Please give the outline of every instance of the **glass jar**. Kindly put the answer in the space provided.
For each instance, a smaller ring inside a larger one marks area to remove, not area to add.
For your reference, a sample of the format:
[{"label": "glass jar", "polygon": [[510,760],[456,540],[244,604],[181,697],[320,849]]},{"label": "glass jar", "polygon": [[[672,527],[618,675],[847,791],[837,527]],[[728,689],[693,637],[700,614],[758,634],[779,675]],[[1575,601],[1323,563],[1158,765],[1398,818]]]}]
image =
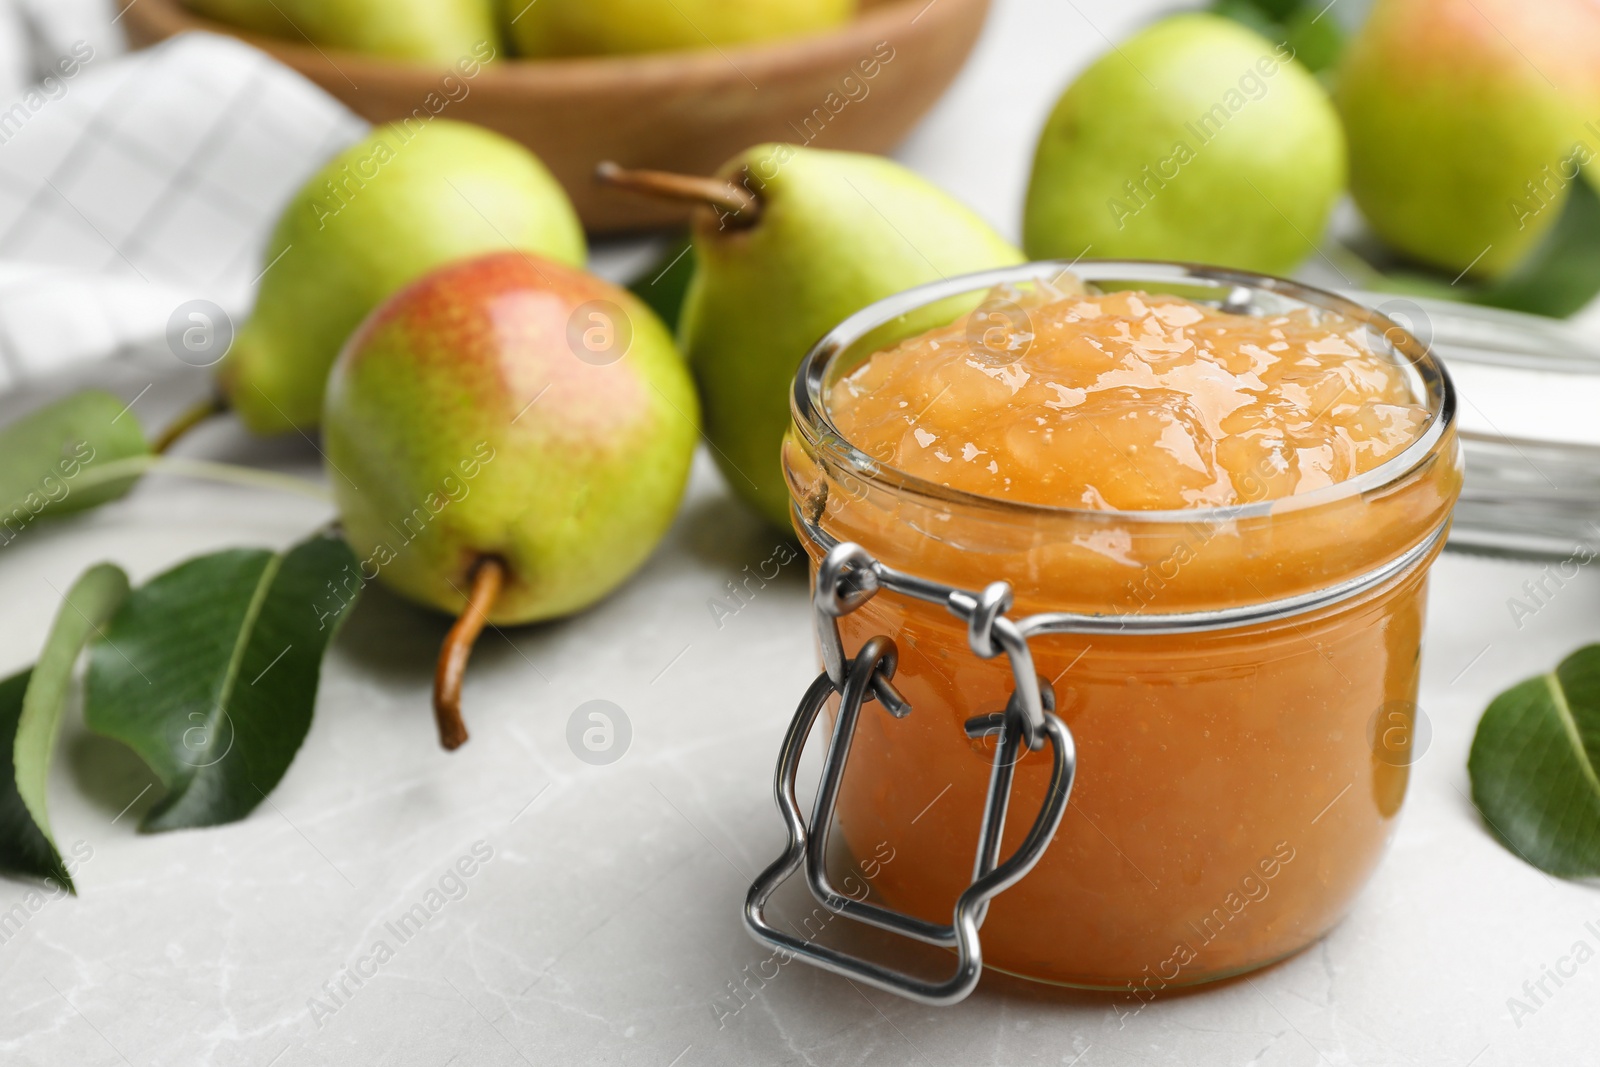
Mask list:
[{"label": "glass jar", "polygon": [[[1100,290],[1145,289],[1255,315],[1318,308],[1366,325],[1373,348],[1401,365],[1428,417],[1416,440],[1388,462],[1349,480],[1290,497],[1228,507],[1171,511],[1101,511],[1022,504],[953,490],[897,471],[841,438],[827,410],[832,385],[877,350],[970,313],[997,284],[1026,287],[1062,273],[1066,264],[1036,263],[934,284],[878,303],[841,324],[802,363],[793,394],[794,425],[782,455],[800,537],[815,569],[834,543],[856,543],[885,568],[964,591],[1009,582],[1013,617],[1068,612],[1095,632],[1036,632],[1027,645],[1076,746],[1077,770],[1066,812],[1036,867],[991,902],[981,930],[983,964],[1030,979],[1137,994],[1222,978],[1269,964],[1312,943],[1343,917],[1386,849],[1407,787],[1428,569],[1442,546],[1462,478],[1451,381],[1427,348],[1387,319],[1333,294],[1238,271],[1158,263],[1092,261],[1069,270]],[[878,635],[892,639],[899,658],[893,684],[913,710],[899,719],[870,706],[859,715],[834,810],[844,850],[863,863],[889,844],[894,862],[874,865],[873,899],[926,923],[945,923],[971,880],[996,740],[969,736],[969,719],[1006,708],[1014,685],[1007,659],[973,656],[967,623],[938,603],[884,589],[836,620],[847,656]],[[1045,797],[1050,761],[1027,754],[1017,762],[1002,852],[1015,850]],[[1026,338],[1026,312],[988,303],[970,322]]]}]

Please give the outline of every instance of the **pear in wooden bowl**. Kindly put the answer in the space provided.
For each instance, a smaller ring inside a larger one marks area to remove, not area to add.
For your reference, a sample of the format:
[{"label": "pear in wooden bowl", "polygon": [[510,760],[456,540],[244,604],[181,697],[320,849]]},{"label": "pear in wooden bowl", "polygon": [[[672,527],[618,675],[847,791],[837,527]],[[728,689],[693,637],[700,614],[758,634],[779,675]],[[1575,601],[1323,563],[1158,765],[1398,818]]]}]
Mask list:
[{"label": "pear in wooden bowl", "polygon": [[476,58],[464,55],[461,69],[442,70],[252,34],[192,14],[176,0],[123,0],[122,21],[135,45],[147,45],[190,29],[235,34],[279,58],[373,123],[438,114],[497,130],[533,148],[567,189],[591,233],[657,228],[684,221],[687,208],[601,188],[592,177],[597,163],[610,159],[630,167],[708,174],[747,146],[771,140],[868,152],[889,152],[937,100],[960,69],[980,33],[990,0],[865,0],[855,20],[833,32],[756,44],[643,55],[526,60],[502,57],[468,77]]}]

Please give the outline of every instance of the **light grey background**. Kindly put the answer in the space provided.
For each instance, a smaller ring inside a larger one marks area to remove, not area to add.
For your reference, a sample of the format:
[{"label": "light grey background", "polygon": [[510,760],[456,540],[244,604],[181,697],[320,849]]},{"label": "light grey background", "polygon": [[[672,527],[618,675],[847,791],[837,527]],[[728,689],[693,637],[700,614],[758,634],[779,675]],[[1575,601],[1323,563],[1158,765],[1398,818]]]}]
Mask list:
[{"label": "light grey background", "polygon": [[[738,914],[748,880],[782,843],[769,792],[772,757],[792,706],[814,671],[803,575],[796,563],[719,629],[707,601],[771,554],[777,541],[728,499],[710,465],[702,462],[680,522],[641,575],[595,611],[561,624],[484,635],[465,690],[473,742],[451,756],[438,751],[427,701],[431,662],[446,623],[376,591],[361,604],[329,657],[315,723],[298,759],[272,799],[241,825],[139,838],[134,825],[155,791],[138,763],[69,720],[50,794],[57,837],[93,851],[77,872],[81,898],[49,902],[0,947],[0,1063],[22,1065],[473,1065],[600,1063],[657,1067],[754,1064],[1437,1065],[1592,1064],[1600,962],[1589,962],[1519,1027],[1506,1003],[1579,941],[1600,949],[1600,893],[1543,877],[1489,840],[1466,797],[1465,756],[1479,711],[1496,692],[1600,634],[1600,586],[1584,572],[1518,630],[1506,604],[1541,568],[1446,556],[1435,569],[1422,704],[1433,726],[1393,850],[1350,918],[1319,946],[1249,979],[1160,1000],[1122,1021],[1111,1000],[988,977],[972,999],[953,1009],[926,1009],[790,964],[736,1015],[718,1017],[731,983],[768,954],[744,936]],[[1057,91],[1081,65],[1146,17],[1150,4],[1001,0],[969,70],[901,154],[1014,235],[1033,136]],[[288,544],[331,514],[302,499],[154,477],[125,502],[24,538],[0,552],[0,671],[30,662],[65,587],[92,561],[114,558],[142,579],[197,551],[239,544]],[[568,750],[568,717],[590,700],[612,701],[631,719],[632,747],[618,763],[593,767]],[[315,472],[316,456],[304,441],[252,442],[226,422],[198,432],[183,452]],[[153,424],[197,387],[182,367],[129,362],[105,371]],[[454,900],[403,946],[386,929],[480,840],[494,851]],[[383,938],[396,954],[320,1027],[307,1003]],[[610,247],[598,259],[613,274],[642,261],[649,249]],[[0,912],[24,898],[27,886],[0,881]]]}]

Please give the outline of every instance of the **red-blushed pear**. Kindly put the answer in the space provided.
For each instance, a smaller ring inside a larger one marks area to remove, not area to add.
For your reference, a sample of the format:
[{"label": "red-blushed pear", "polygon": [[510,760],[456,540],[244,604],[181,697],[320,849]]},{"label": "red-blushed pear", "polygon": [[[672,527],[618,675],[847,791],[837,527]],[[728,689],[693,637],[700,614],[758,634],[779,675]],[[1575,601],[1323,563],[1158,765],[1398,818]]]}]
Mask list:
[{"label": "red-blushed pear", "polygon": [[1398,251],[1446,270],[1492,279],[1516,267],[1557,220],[1569,186],[1587,168],[1592,178],[1600,152],[1600,4],[1592,0],[1378,0],[1364,28],[1351,44],[1340,73],[1336,99],[1348,136],[1353,196],[1375,232]]},{"label": "red-blushed pear", "polygon": [[323,423],[327,467],[349,541],[362,561],[362,571],[408,598],[459,617],[442,650],[434,690],[442,744],[451,749],[467,740],[459,709],[460,681],[472,643],[485,623],[518,624],[570,615],[600,600],[643,564],[671,523],[683,493],[700,427],[693,384],[665,326],[628,292],[574,268],[519,253],[500,253],[445,266],[399,291],[371,315],[342,350],[329,381]]}]

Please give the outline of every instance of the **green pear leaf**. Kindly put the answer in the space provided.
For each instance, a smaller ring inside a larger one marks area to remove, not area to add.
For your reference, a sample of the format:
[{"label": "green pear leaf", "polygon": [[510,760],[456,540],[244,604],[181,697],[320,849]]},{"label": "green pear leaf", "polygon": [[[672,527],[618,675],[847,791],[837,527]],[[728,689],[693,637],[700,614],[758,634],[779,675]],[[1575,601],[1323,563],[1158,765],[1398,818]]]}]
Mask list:
[{"label": "green pear leaf", "polygon": [[[0,779],[0,870],[39,877],[61,878],[65,873],[60,857],[51,841],[34,820],[16,788],[14,764],[13,773]],[[0,736],[10,741],[15,737],[31,675],[30,669],[0,681]]]},{"label": "green pear leaf", "polygon": [[140,828],[149,831],[215,825],[243,819],[275,786],[287,770],[310,727],[324,653],[353,598],[346,583],[360,584],[354,555],[342,538],[320,533],[283,553],[248,549],[227,550],[186,561],[134,590],[91,648],[84,715],[91,730],[124,742],[145,760],[167,788],[167,794],[146,815]]},{"label": "green pear leaf", "polygon": [[1600,876],[1600,695],[1600,645],[1589,645],[1571,654],[1551,672],[1524,681],[1497,696],[1481,717],[1468,760],[1473,799],[1493,833],[1524,860],[1555,876],[1574,878]]},{"label": "green pear leaf", "polygon": [[1531,256],[1508,275],[1474,293],[1473,302],[1564,319],[1586,306],[1600,291],[1600,197],[1587,181],[1572,181],[1560,218]]},{"label": "green pear leaf", "polygon": [[115,462],[147,456],[150,450],[138,421],[119,398],[102,390],[87,390],[46,405],[0,429],[0,546],[11,542],[37,518],[88,509],[122,496],[138,478],[137,471],[110,478],[95,477]]},{"label": "green pear leaf", "polygon": [[657,314],[670,331],[676,334],[685,298],[696,269],[696,258],[691,241],[686,235],[671,242],[659,257],[628,285],[629,289]]},{"label": "green pear leaf", "polygon": [[1510,273],[1491,282],[1476,282],[1443,274],[1417,264],[1400,261],[1385,250],[1364,243],[1348,247],[1374,269],[1376,276],[1364,282],[1367,288],[1479,304],[1563,319],[1586,307],[1600,292],[1600,196],[1588,181],[1572,181],[1560,210],[1562,214],[1530,255]]},{"label": "green pear leaf", "polygon": [[1286,43],[1293,49],[1295,59],[1312,72],[1325,76],[1330,75],[1342,56],[1347,42],[1347,35],[1336,19],[1327,16],[1330,6],[1322,0],[1213,0],[1210,11],[1246,26],[1272,43]]},{"label": "green pear leaf", "polygon": [[46,791],[47,779],[68,687],[79,655],[91,636],[103,628],[128,594],[128,579],[119,567],[100,563],[81,576],[68,592],[48,634],[36,667],[0,682],[0,735],[10,742],[12,776],[0,783],[0,867],[23,873],[55,878],[70,891],[75,891],[49,827]]}]

